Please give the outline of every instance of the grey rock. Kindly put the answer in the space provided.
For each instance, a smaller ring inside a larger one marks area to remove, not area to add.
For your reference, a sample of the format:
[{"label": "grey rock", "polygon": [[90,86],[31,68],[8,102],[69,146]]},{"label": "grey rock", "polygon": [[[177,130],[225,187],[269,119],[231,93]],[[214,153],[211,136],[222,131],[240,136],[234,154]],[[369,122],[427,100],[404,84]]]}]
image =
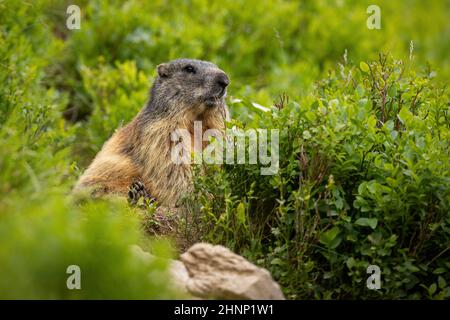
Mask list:
[{"label": "grey rock", "polygon": [[223,246],[203,243],[198,243],[191,247],[188,251],[181,255],[181,260],[185,266],[189,275],[189,278],[186,285],[188,290],[192,295],[204,298],[229,299],[268,299],[283,300],[285,299],[280,287],[272,278],[270,274],[266,269],[258,267]]}]

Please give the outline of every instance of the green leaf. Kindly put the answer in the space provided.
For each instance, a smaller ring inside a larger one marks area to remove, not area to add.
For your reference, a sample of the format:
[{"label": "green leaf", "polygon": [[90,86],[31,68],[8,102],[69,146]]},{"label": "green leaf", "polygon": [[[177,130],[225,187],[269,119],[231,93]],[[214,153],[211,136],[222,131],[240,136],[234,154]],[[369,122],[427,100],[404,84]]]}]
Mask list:
[{"label": "green leaf", "polygon": [[346,264],[349,269],[351,269],[354,265],[355,267],[356,262],[354,258],[352,257],[351,257],[347,259]]},{"label": "green leaf", "polygon": [[378,183],[374,181],[372,181],[367,185],[367,189],[368,189],[370,193],[374,194],[377,193],[378,189]]},{"label": "green leaf", "polygon": [[391,97],[395,97],[397,93],[397,89],[395,85],[391,86],[388,90],[388,95]]},{"label": "green leaf", "polygon": [[366,72],[364,73],[368,73],[370,70],[369,65],[365,62],[361,61],[359,66],[360,66],[361,71]]},{"label": "green leaf", "polygon": [[362,226],[368,226],[375,230],[376,227],[378,222],[377,218],[360,218],[355,221],[356,226],[357,225]]},{"label": "green leaf", "polygon": [[436,291],[437,287],[436,283],[433,283],[429,288],[428,290],[430,295],[433,295]]},{"label": "green leaf", "polygon": [[368,129],[374,129],[376,126],[377,120],[375,116],[373,115],[372,115],[368,117],[367,122]]},{"label": "green leaf", "polygon": [[439,276],[438,279],[438,284],[439,288],[444,289],[446,285],[446,283],[445,279],[441,276]]},{"label": "green leaf", "polygon": [[450,287],[446,287],[444,290],[444,296],[445,298],[449,298],[450,296]]},{"label": "green leaf", "polygon": [[340,234],[340,229],[337,227],[333,227],[333,228],[323,233],[320,237],[320,242],[328,247],[332,249],[334,249],[339,245],[342,240],[342,238],[337,236]]},{"label": "green leaf", "polygon": [[246,220],[245,211],[245,206],[243,202],[240,202],[238,206],[237,207],[236,211],[237,219],[240,225],[245,225]]},{"label": "green leaf", "polygon": [[442,274],[446,272],[446,269],[442,267],[438,268],[433,271],[433,274]]},{"label": "green leaf", "polygon": [[358,187],[358,193],[361,194],[366,190],[367,186],[367,182],[362,182]]},{"label": "green leaf", "polygon": [[307,140],[311,138],[312,137],[309,131],[307,130],[306,129],[303,133],[303,139]]},{"label": "green leaf", "polygon": [[273,265],[279,265],[279,266],[283,265],[283,261],[279,258],[275,258],[271,260],[270,264]]},{"label": "green leaf", "polygon": [[399,113],[398,116],[398,117],[402,123],[404,123],[408,121],[408,120],[412,118],[412,114],[409,112],[407,108],[402,108]]}]

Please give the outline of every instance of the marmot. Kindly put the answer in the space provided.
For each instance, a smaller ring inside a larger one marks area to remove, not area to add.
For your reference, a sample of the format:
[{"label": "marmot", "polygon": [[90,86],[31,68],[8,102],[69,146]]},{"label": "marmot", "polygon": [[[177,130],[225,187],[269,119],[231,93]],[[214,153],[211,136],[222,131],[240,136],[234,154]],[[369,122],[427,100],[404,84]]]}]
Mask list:
[{"label": "marmot", "polygon": [[127,195],[132,198],[136,196],[132,193],[147,194],[157,199],[158,203],[170,207],[176,206],[180,196],[189,191],[192,184],[191,169],[190,164],[177,164],[171,161],[171,151],[174,145],[170,134],[176,129],[186,129],[193,135],[194,121],[202,121],[203,130],[212,129],[225,130],[225,119],[229,116],[225,100],[229,79],[226,73],[210,62],[190,59],[179,59],[157,66],[157,77],[150,91],[150,96],[145,106],[130,123],[116,132],[104,145],[93,161],[78,181],[74,189],[76,191],[88,188],[95,197],[110,194]]}]

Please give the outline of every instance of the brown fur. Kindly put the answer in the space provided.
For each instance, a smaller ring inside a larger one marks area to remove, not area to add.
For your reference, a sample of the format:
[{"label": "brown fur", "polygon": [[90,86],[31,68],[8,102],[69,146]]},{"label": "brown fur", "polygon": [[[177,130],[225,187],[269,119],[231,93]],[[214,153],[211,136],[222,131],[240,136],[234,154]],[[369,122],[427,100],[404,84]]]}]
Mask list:
[{"label": "brown fur", "polygon": [[186,129],[193,133],[194,121],[201,120],[203,129],[215,129],[224,130],[224,121],[227,116],[226,105],[209,108],[204,108],[199,112],[186,111],[180,114],[153,122],[147,127],[142,127],[140,121],[140,114],[130,123],[116,132],[106,143],[77,183],[75,191],[91,186],[94,195],[99,196],[112,193],[122,195],[126,195],[131,184],[136,181],[141,181],[145,186],[148,193],[157,199],[159,203],[169,206],[175,206],[179,198],[185,193],[190,191],[191,183],[191,167],[187,164],[174,164],[171,159],[171,150],[173,146],[170,134],[177,129]]},{"label": "brown fur", "polygon": [[229,79],[226,74],[215,65],[206,61],[187,59],[179,59],[157,66],[158,75],[153,85],[148,103],[130,123],[116,132],[104,145],[84,174],[80,178],[75,187],[75,191],[89,189],[95,197],[110,194],[126,195],[134,182],[139,182],[143,184],[148,195],[157,199],[159,203],[168,206],[175,206],[180,197],[190,191],[192,178],[190,164],[178,164],[171,159],[172,150],[183,152],[173,146],[182,147],[185,153],[192,148],[184,140],[172,142],[171,134],[180,129],[188,130],[191,134],[191,141],[193,141],[194,121],[201,121],[203,130],[217,129],[223,133],[227,110],[224,100]]}]

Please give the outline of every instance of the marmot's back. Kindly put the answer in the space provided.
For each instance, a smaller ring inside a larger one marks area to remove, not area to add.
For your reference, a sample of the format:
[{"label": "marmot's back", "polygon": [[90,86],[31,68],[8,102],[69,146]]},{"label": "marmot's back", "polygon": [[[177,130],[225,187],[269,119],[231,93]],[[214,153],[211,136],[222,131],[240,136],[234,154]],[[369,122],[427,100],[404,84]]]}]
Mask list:
[{"label": "marmot's back", "polygon": [[[168,206],[174,206],[181,195],[189,191],[191,186],[191,169],[189,164],[172,162],[171,154],[175,147],[179,148],[179,143],[186,144],[181,139],[174,142],[172,134],[177,130],[184,130],[190,133],[193,142],[194,121],[201,121],[203,130],[214,129],[225,130],[224,122],[227,116],[227,109],[224,101],[229,80],[226,74],[210,62],[186,59],[181,59],[158,65],[158,75],[152,88],[149,101],[133,121],[123,128],[118,130],[104,145],[91,164],[79,180],[75,188],[76,191],[89,188],[94,196],[99,196],[110,193],[124,195],[128,193],[131,185],[136,182],[142,183],[148,195],[155,198],[162,204]],[[191,146],[182,146],[181,150],[190,150]]]}]

